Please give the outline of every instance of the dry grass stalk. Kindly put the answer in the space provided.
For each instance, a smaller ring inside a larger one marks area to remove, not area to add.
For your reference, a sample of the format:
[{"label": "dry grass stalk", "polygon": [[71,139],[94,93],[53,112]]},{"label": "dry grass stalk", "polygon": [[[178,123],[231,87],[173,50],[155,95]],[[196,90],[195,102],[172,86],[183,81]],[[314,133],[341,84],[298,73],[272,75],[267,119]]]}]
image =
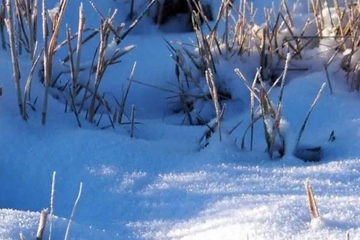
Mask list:
[{"label": "dry grass stalk", "polygon": [[136,109],[134,105],[132,105],[131,114],[131,122],[130,137],[132,138],[134,137],[135,123],[135,117]]},{"label": "dry grass stalk", "polygon": [[301,138],[302,135],[304,130],[305,130],[306,125],[311,114],[313,109],[320,98],[321,94],[322,93],[324,89],[326,84],[324,83],[323,83],[316,96],[314,100],[302,125],[299,131],[298,136],[296,140],[296,144],[295,148],[299,145]]},{"label": "dry grass stalk", "polygon": [[249,85],[249,84],[244,76],[239,69],[235,69],[235,72],[244,83],[245,85],[248,89],[250,93],[251,122],[247,128],[246,129],[241,142],[241,148],[244,149],[245,147],[245,138],[248,131],[249,130],[251,130],[250,148],[252,151],[253,143],[253,139],[254,125],[261,117],[260,115],[256,116],[255,113],[255,99],[259,102],[260,102],[260,98],[257,93],[260,91],[256,88],[256,83],[258,80],[260,76],[260,69],[258,69],[255,75],[252,85]]},{"label": "dry grass stalk", "polygon": [[123,94],[121,104],[118,104],[120,107],[118,115],[117,121],[120,125],[123,121],[123,117],[125,113],[125,109],[127,101],[128,95],[129,95],[131,86],[134,79],[135,71],[137,62],[134,62],[131,73],[130,74],[129,79],[129,83],[125,92],[125,94]]},{"label": "dry grass stalk", "polygon": [[56,173],[54,170],[52,177],[51,191],[50,196],[50,209],[49,216],[50,214],[49,236],[49,240],[51,240],[52,234],[53,223],[54,209],[54,205],[55,189]]},{"label": "dry grass stalk", "polygon": [[215,84],[214,77],[211,71],[211,69],[207,69],[205,73],[207,84],[211,96],[213,101],[216,115],[216,125],[219,131],[219,138],[220,142],[222,140],[221,129],[221,119],[223,115],[222,113],[223,111],[220,106],[218,94],[216,85]]},{"label": "dry grass stalk", "polygon": [[106,51],[109,41],[110,31],[110,27],[111,23],[114,19],[110,18],[102,22],[100,28],[100,40],[98,58],[96,70],[95,83],[94,92],[91,101],[89,109],[88,120],[90,122],[94,122],[94,118],[96,113],[95,103],[96,105],[96,98],[98,91],[102,78],[107,66],[106,65],[105,60],[106,62],[105,55]]},{"label": "dry grass stalk", "polygon": [[[182,107],[181,111],[185,112],[185,118],[191,124],[195,122],[193,118],[195,113],[194,104],[198,101],[212,101],[210,95],[204,92],[204,85],[208,83],[201,81],[195,77],[198,73],[206,79],[206,72],[209,68],[212,74],[216,77],[218,62],[222,60],[228,60],[233,57],[240,56],[249,51],[248,40],[251,24],[247,22],[246,18],[249,13],[247,12],[248,8],[246,1],[242,1],[240,9],[236,10],[236,8],[230,0],[222,0],[221,5],[214,23],[213,28],[208,24],[200,5],[193,2],[198,11],[193,11],[192,18],[193,29],[195,33],[196,40],[192,47],[195,47],[195,52],[188,49],[189,44],[180,43],[180,49],[175,48],[172,44],[167,41],[168,47],[172,54],[171,56],[175,63],[175,73],[177,80],[177,87],[179,90],[178,96]],[[231,99],[231,93],[224,90],[219,85],[218,90],[218,95],[219,103],[223,99]],[[225,30],[221,37],[219,37],[219,25],[223,19],[225,23]],[[190,97],[192,88],[204,95],[194,98]],[[202,27],[201,19],[205,19],[206,26],[210,29],[207,35]],[[231,9],[238,13],[238,20],[231,14]],[[235,27],[230,23],[234,21]]]},{"label": "dry grass stalk", "polygon": [[286,0],[282,0],[282,4],[281,2],[282,7],[285,9],[287,16],[286,14],[288,21],[289,19],[289,26],[292,27],[294,26],[294,22],[293,21],[292,16],[288,7],[287,2]]},{"label": "dry grass stalk", "polygon": [[144,16],[146,16],[147,13],[154,3],[158,1],[159,0],[151,0],[147,6],[146,7],[132,23],[127,30],[125,30],[123,34],[117,38],[116,39],[116,44],[118,44],[131,32]]},{"label": "dry grass stalk", "polygon": [[36,235],[36,240],[42,240],[43,238],[44,233],[46,224],[47,218],[48,213],[47,210],[42,210],[40,216],[39,224],[38,227]]},{"label": "dry grass stalk", "polygon": [[305,188],[307,196],[309,209],[310,216],[311,220],[312,220],[316,219],[320,217],[318,209],[314,195],[314,193],[309,180],[307,179],[305,182]]},{"label": "dry grass stalk", "polygon": [[328,70],[328,65],[325,65],[324,69],[325,69],[326,76],[328,85],[329,85],[330,94],[333,94],[333,90],[331,82],[330,77]]},{"label": "dry grass stalk", "polygon": [[[95,29],[84,29],[83,32],[91,31],[91,35],[90,33],[85,39],[81,41],[81,45],[85,44],[86,43],[96,36],[98,33],[99,35],[99,30]],[[59,43],[55,49],[55,52],[59,50],[61,48],[68,44],[68,40],[66,39]],[[69,53],[65,58],[62,59],[62,62],[68,62],[70,58],[70,57]],[[78,38],[78,33],[77,33],[72,36],[71,35],[71,40]],[[73,50],[73,51],[77,51],[77,47],[76,46]],[[78,42],[77,44],[79,44]],[[72,52],[71,54],[73,54]],[[79,25],[80,27],[80,24]]]},{"label": "dry grass stalk", "polygon": [[319,17],[319,13],[321,13],[322,9],[320,8],[321,4],[321,0],[310,0],[312,13],[314,14],[315,21],[316,27],[317,27],[319,36],[322,36],[323,24],[323,18],[320,17],[320,20]]},{"label": "dry grass stalk", "polygon": [[[100,42],[98,46],[98,50],[96,66],[94,69],[95,75],[95,81],[93,89],[89,89],[89,85],[85,87],[87,92],[88,91],[92,92],[91,100],[87,118],[89,122],[95,122],[95,116],[100,106],[104,106],[107,113],[111,122],[112,122],[112,117],[110,116],[111,110],[104,98],[98,94],[99,88],[104,74],[108,66],[118,63],[118,59],[125,54],[126,54],[136,47],[133,45],[128,46],[123,49],[115,49],[110,57],[106,57],[107,53],[110,43],[109,39],[111,33],[115,36],[111,44],[113,47],[119,44],[125,36],[129,33],[129,29],[124,33],[120,36],[118,33],[119,29],[115,29],[113,25],[115,16],[117,11],[115,10],[111,17],[105,18],[101,13],[96,7],[93,2],[89,1],[92,5],[92,6],[99,15],[101,19],[100,32]],[[133,29],[133,28],[138,22],[136,21],[140,19],[144,16],[140,15],[133,23],[129,28]],[[98,106],[96,106],[96,102],[99,102]],[[94,56],[93,63],[95,59],[95,54]],[[85,93],[84,98],[85,100],[86,95]]]},{"label": "dry grass stalk", "polygon": [[20,82],[21,76],[18,58],[17,46],[17,42],[18,40],[16,36],[15,29],[14,17],[13,12],[11,0],[6,0],[6,6],[8,17],[5,21],[7,28],[9,36],[11,53],[13,72],[13,79],[15,84],[15,88],[17,96],[18,105],[21,117],[22,115],[23,117],[23,106],[22,95],[20,87]]},{"label": "dry grass stalk", "polygon": [[[337,38],[339,42],[340,48],[344,49],[349,48],[351,49],[350,53],[344,56],[340,66],[343,70],[347,72],[347,82],[350,86],[350,89],[358,91],[360,90],[359,69],[359,63],[355,62],[354,58],[360,49],[360,3],[359,2],[346,5],[346,9],[341,13],[341,25],[340,23],[337,30],[341,34]],[[336,11],[340,13],[340,10]]]},{"label": "dry grass stalk", "polygon": [[82,45],[82,38],[84,30],[85,24],[85,19],[83,7],[83,5],[81,2],[79,9],[79,18],[77,36],[77,41],[76,54],[76,58],[74,70],[74,75],[73,73],[74,78],[72,78],[73,82],[73,96],[75,100],[76,98],[76,92],[78,81],[78,77],[80,70],[80,64]]},{"label": "dry grass stalk", "polygon": [[24,46],[26,51],[30,54],[32,61],[34,57],[33,53],[35,49],[36,39],[37,26],[38,10],[37,12],[38,6],[38,0],[15,0],[15,6],[18,25],[18,35],[20,43]]},{"label": "dry grass stalk", "polygon": [[68,223],[66,229],[64,240],[67,240],[69,235],[71,224],[73,220],[76,209],[82,193],[82,182],[80,182],[80,184],[78,194],[73,206],[73,207]]},{"label": "dry grass stalk", "polygon": [[[183,107],[183,109],[190,125],[193,125],[194,123],[192,118],[191,111],[193,110],[189,103],[188,96],[187,98],[185,88],[181,77],[180,70],[180,66],[182,66],[184,59],[183,61],[182,55],[180,51],[176,51],[175,60],[175,72],[177,79],[180,100]],[[189,85],[188,81],[186,81],[187,87],[189,87]]]},{"label": "dry grass stalk", "polygon": [[244,83],[245,85],[248,89],[250,93],[250,104],[251,118],[251,122],[245,131],[241,143],[241,148],[244,149],[245,147],[245,138],[248,130],[252,131],[251,132],[250,141],[250,150],[254,149],[253,148],[253,143],[254,137],[253,139],[254,128],[254,124],[262,117],[260,116],[256,116],[255,113],[255,98],[260,103],[260,99],[256,92],[260,91],[256,88],[256,84],[259,78],[261,73],[261,69],[259,68],[256,73],[252,83],[252,85],[250,85],[242,73],[238,68],[234,70],[235,72]]},{"label": "dry grass stalk", "polygon": [[[255,119],[255,101],[256,93],[255,95],[256,88],[256,84],[258,77],[259,73],[260,74],[258,70],[251,86],[250,97],[250,104],[251,118],[251,122],[253,122]],[[253,124],[251,125],[250,140],[250,151],[254,150],[253,149],[254,135],[254,126]],[[238,73],[241,73],[239,70]],[[245,79],[243,76],[242,79]]]},{"label": "dry grass stalk", "polygon": [[[27,110],[26,105],[27,107],[27,102],[31,100],[30,96],[31,86],[35,69],[42,55],[43,51],[43,49],[38,55],[37,57],[32,60],[32,65],[28,76],[27,79],[24,91],[23,107],[22,116],[24,120],[26,120],[28,119]],[[35,51],[36,53],[37,48],[37,44],[35,44],[34,52]]]},{"label": "dry grass stalk", "polygon": [[197,41],[197,45],[202,65],[201,73],[204,74],[207,69],[211,69],[211,71],[215,74],[217,73],[216,69],[213,55],[211,51],[211,47],[210,43],[207,39],[202,30],[201,27],[200,15],[194,12],[193,13],[192,17],[194,30],[195,32]]},{"label": "dry grass stalk", "polygon": [[[69,91],[68,91],[70,96],[71,104],[72,111],[74,112],[78,125],[81,129],[81,123],[79,117],[78,110],[77,110],[75,101],[77,94],[77,89],[75,88],[71,88],[71,86],[69,86]],[[72,87],[76,81],[77,82],[75,79],[78,77],[74,75],[79,72],[76,72],[73,59],[73,54],[70,54],[70,63],[70,67],[71,77],[73,80]],[[70,53],[72,52],[72,48],[70,40],[70,30],[67,26],[67,38],[69,39],[68,44],[69,42],[69,51]],[[67,108],[67,107],[68,106],[64,107]],[[66,104],[67,106],[67,101]]]},{"label": "dry grass stalk", "polygon": [[5,37],[5,28],[6,24],[5,23],[6,13],[6,9],[5,5],[6,0],[2,0],[2,2],[0,4],[0,29],[1,45],[3,50],[5,50],[7,49],[7,45]]},{"label": "dry grass stalk", "polygon": [[229,55],[229,30],[230,32],[229,25],[229,7],[230,9],[229,1],[231,0],[222,0],[226,2],[224,3],[225,11],[225,59],[227,59],[229,58],[228,53]]},{"label": "dry grass stalk", "polygon": [[[259,68],[256,74],[252,85],[250,86],[243,75],[238,68],[234,70],[240,78],[244,83],[250,92],[251,98],[250,104],[251,112],[251,121],[246,129],[241,142],[241,148],[244,149],[245,147],[245,136],[250,129],[253,135],[253,127],[256,122],[261,119],[263,120],[264,131],[265,139],[267,146],[267,151],[271,159],[275,158],[274,157],[274,152],[278,153],[280,157],[284,156],[286,152],[286,145],[285,138],[282,134],[280,130],[280,125],[282,117],[282,108],[283,104],[282,102],[283,92],[285,84],[286,76],[290,59],[290,55],[288,53],[282,78],[280,78],[272,85],[274,86],[281,79],[280,92],[278,98],[277,108],[275,110],[270,100],[269,94],[272,89],[271,87],[269,91],[265,91],[265,87],[261,77],[261,69]],[[260,103],[261,114],[256,116],[254,112],[254,102],[255,98]],[[261,84],[259,89],[255,88],[255,83],[259,80]],[[251,145],[252,147],[253,137],[251,137]]]},{"label": "dry grass stalk", "polygon": [[275,120],[279,114],[276,113],[273,108],[270,100],[265,89],[262,86],[260,89],[260,103],[262,119],[263,119],[264,133],[267,146],[267,151],[269,155],[270,159],[273,159],[274,147],[275,143],[276,129],[277,124],[276,126]]},{"label": "dry grass stalk", "polygon": [[[48,104],[49,88],[51,83],[52,73],[53,57],[55,53],[55,49],[57,44],[61,22],[63,18],[68,1],[69,0],[61,0],[60,2],[59,9],[53,10],[57,12],[55,13],[53,12],[49,13],[46,8],[45,0],[42,0],[42,23],[43,31],[44,53],[44,82],[45,86],[44,97],[44,101],[42,113],[42,124],[46,126],[47,110]],[[52,27],[51,37],[48,31],[48,17],[50,18]],[[50,36],[50,42],[48,38],[49,38]]]}]

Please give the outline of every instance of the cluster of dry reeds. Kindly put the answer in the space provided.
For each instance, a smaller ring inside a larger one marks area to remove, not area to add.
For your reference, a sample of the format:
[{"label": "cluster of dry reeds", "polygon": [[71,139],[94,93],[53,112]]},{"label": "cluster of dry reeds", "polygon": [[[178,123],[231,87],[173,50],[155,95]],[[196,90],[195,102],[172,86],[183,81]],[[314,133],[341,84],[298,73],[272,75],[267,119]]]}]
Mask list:
[{"label": "cluster of dry reeds", "polygon": [[[230,93],[217,84],[217,65],[220,58],[230,58],[234,55],[243,55],[247,50],[247,46],[245,46],[246,32],[247,31],[245,23],[239,20],[234,28],[230,23],[230,19],[229,10],[232,6],[232,1],[228,0],[223,0],[213,27],[211,27],[201,7],[194,2],[196,9],[193,9],[192,20],[193,28],[195,33],[196,41],[192,47],[196,47],[196,51],[192,51],[187,44],[180,43],[180,48],[171,43],[167,42],[168,47],[172,54],[171,56],[175,63],[175,71],[178,82],[178,91],[175,97],[180,99],[182,108],[185,113],[188,124],[206,124],[198,114],[194,113],[194,103],[198,101],[217,102],[221,105],[222,100],[232,99]],[[225,18],[226,24],[226,29],[223,38],[219,37],[219,33],[218,28],[223,18]],[[209,86],[209,91],[203,91],[204,83],[214,83]],[[197,89],[198,94],[188,94],[193,88]],[[216,89],[216,95],[217,99],[212,99],[215,87]],[[231,38],[230,35],[235,35],[235,38]],[[209,81],[209,76],[211,76],[212,81]],[[200,75],[201,80],[196,76]],[[209,32],[207,35],[205,32]]]},{"label": "cluster of dry reeds", "polygon": [[[310,2],[314,19],[306,23],[302,28],[300,35],[296,35],[294,30],[295,26],[292,17],[292,13],[284,0],[278,12],[273,9],[265,10],[266,24],[261,27],[256,26],[254,22],[254,9],[245,1],[241,1],[239,9],[235,10],[231,1],[223,0],[215,23],[212,28],[207,21],[201,26],[200,18],[203,14],[200,8],[193,12],[193,23],[196,39],[194,46],[195,51],[190,50],[187,44],[181,43],[179,48],[168,42],[167,43],[174,59],[178,90],[176,97],[180,100],[182,109],[189,124],[203,124],[209,127],[202,139],[207,138],[218,128],[221,136],[220,122],[225,109],[222,105],[223,100],[232,98],[231,93],[226,91],[219,80],[217,81],[218,62],[236,58],[247,57],[253,52],[258,53],[259,65],[251,85],[239,69],[235,69],[236,74],[241,78],[249,90],[250,96],[251,121],[243,136],[241,146],[245,149],[245,137],[250,129],[250,150],[253,150],[253,134],[255,122],[261,119],[264,126],[264,134],[268,152],[271,159],[284,156],[287,150],[286,140],[281,129],[283,99],[282,98],[287,72],[291,70],[288,64],[294,59],[302,60],[304,49],[319,46],[324,24],[320,14],[322,9],[321,1],[315,0]],[[319,161],[322,155],[321,147],[302,148],[300,140],[310,115],[321,94],[325,85],[323,85],[315,99],[300,129],[293,154],[306,161]],[[210,124],[199,115],[194,108],[195,101],[207,101],[214,104],[215,124]],[[270,99],[269,94],[275,86],[281,86],[277,104],[274,106]],[[307,36],[310,24],[316,24],[317,31],[313,37]],[[219,25],[222,20],[225,26],[224,33],[219,37]],[[270,88],[264,83],[271,79]],[[204,91],[204,83],[208,86],[209,91]],[[236,12],[238,16],[237,20],[231,13]],[[198,90],[198,95],[194,94],[193,88]],[[250,14],[250,21],[245,17]],[[329,79],[328,84],[331,90],[331,83]],[[275,21],[271,21],[272,16]]]},{"label": "cluster of dry reeds", "polygon": [[[27,112],[27,105],[34,107],[30,102],[31,98],[30,94],[30,90],[32,78],[36,65],[39,60],[39,56],[35,57],[37,45],[36,37],[37,15],[37,1],[16,0],[14,5],[11,0],[3,0],[2,2],[0,14],[0,26],[2,47],[5,51],[7,48],[7,44],[4,32],[4,26],[6,26],[9,38],[9,44],[11,55],[13,70],[13,78],[17,95],[18,104],[20,113],[23,119],[27,120],[28,117]],[[23,48],[29,53],[32,61],[32,66],[25,85],[24,94],[24,98],[21,88],[21,74],[18,56],[23,52]]]},{"label": "cluster of dry reeds", "polygon": [[[107,115],[112,127],[114,127],[115,117],[121,118],[124,114],[126,98],[119,104],[122,108],[113,112],[104,95],[99,90],[105,72],[109,66],[119,63],[120,58],[135,48],[134,44],[121,48],[117,47],[135,26],[144,15],[146,11],[156,0],[153,0],[126,31],[122,32],[125,24],[114,26],[114,19],[117,12],[116,9],[111,16],[105,17],[91,1],[91,3],[94,9],[98,14],[100,18],[100,27],[84,38],[85,18],[82,5],[80,5],[79,12],[79,20],[77,32],[73,35],[67,26],[66,31],[67,39],[57,46],[50,44],[47,52],[45,51],[44,55],[49,57],[44,57],[44,66],[43,73],[45,89],[54,88],[61,92],[66,92],[65,96],[66,106],[70,106],[77,120],[79,127],[81,123],[79,116],[81,112],[86,111],[86,119],[90,122],[99,125],[103,114]],[[99,36],[99,42],[92,59],[90,67],[82,65],[82,45],[89,41],[97,35]],[[51,72],[52,68],[52,60],[56,51],[67,44],[69,55],[63,59],[63,66],[68,66],[56,76],[52,76]],[[58,78],[63,75],[70,74],[71,81],[63,85],[58,85]],[[79,77],[81,71],[88,71],[88,78],[84,80]],[[58,26],[55,21],[59,21],[60,17],[54,19],[50,18],[53,26]],[[46,118],[46,101],[44,101],[43,120]],[[96,123],[95,116],[101,112],[99,119]],[[46,90],[45,99],[49,96],[48,90]],[[72,40],[76,40],[75,46],[73,46]],[[56,31],[52,36],[57,38]]]},{"label": "cluster of dry reeds", "polygon": [[[100,26],[96,29],[85,29],[85,16],[82,3],[79,8],[79,19],[77,32],[72,34],[70,28],[66,26],[66,39],[59,43],[62,21],[65,13],[68,0],[61,0],[58,6],[53,9],[47,9],[46,0],[42,1],[41,9],[42,19],[42,38],[43,46],[41,51],[37,51],[37,38],[38,0],[33,0],[3,0],[0,6],[0,27],[2,46],[6,50],[8,45],[11,52],[13,71],[13,75],[20,113],[24,120],[28,120],[27,105],[34,109],[37,98],[31,101],[31,85],[34,72],[38,63],[42,63],[39,74],[44,87],[44,98],[42,110],[42,124],[46,125],[49,95],[59,100],[59,95],[63,96],[67,106],[74,112],[79,126],[82,126],[79,117],[81,112],[86,111],[86,119],[94,124],[96,115],[101,111],[101,115],[97,123],[99,124],[103,113],[107,114],[113,127],[115,122],[122,123],[126,101],[131,84],[130,83],[124,96],[118,104],[118,108],[112,111],[104,95],[99,90],[104,74],[109,66],[119,63],[119,59],[125,54],[131,51],[136,46],[132,45],[123,48],[117,47],[145,15],[148,10],[157,0],[151,0],[144,11],[143,11],[124,32],[124,24],[114,27],[115,10],[111,16],[106,17],[98,10],[94,4],[90,1],[95,11],[99,14]],[[21,79],[22,75],[19,64],[19,55],[23,53],[23,48],[29,54],[32,61],[32,66],[25,85],[25,90],[21,89]],[[99,35],[98,46],[94,53],[91,66],[84,66],[82,56],[82,45]],[[60,68],[55,55],[59,49],[68,47],[68,56],[63,59]],[[59,79],[65,75],[70,75],[65,84],[59,84]],[[89,71],[88,79],[80,79],[80,72]],[[8,32],[9,45],[4,33],[5,25]],[[134,67],[130,79],[132,79],[135,69]],[[89,30],[92,32],[86,35]]]}]

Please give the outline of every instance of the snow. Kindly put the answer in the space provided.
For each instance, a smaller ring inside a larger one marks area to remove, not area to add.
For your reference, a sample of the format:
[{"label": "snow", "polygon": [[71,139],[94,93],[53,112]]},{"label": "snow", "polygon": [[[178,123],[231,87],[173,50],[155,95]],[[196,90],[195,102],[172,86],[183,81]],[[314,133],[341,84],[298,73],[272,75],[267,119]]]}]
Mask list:
[{"label": "snow", "polygon": [[[351,240],[360,238],[360,152],[358,145],[360,135],[359,92],[350,92],[345,73],[339,68],[340,58],[336,58],[328,68],[334,92],[330,93],[329,86],[324,90],[310,118],[300,145],[323,147],[323,157],[320,162],[305,162],[289,154],[294,150],[297,134],[318,91],[327,80],[324,65],[332,55],[334,43],[327,40],[325,46],[305,50],[304,60],[295,59],[290,62],[290,68],[307,68],[307,71],[289,71],[283,97],[283,116],[280,129],[286,136],[289,152],[281,159],[270,160],[267,154],[262,123],[255,123],[253,151],[249,150],[250,138],[246,136],[245,149],[240,147],[242,137],[251,120],[249,91],[233,70],[238,67],[250,84],[253,80],[259,62],[258,53],[225,59],[217,55],[217,82],[232,93],[233,99],[225,101],[226,109],[221,125],[222,141],[218,137],[218,129],[206,143],[200,141],[208,129],[207,126],[182,124],[185,115],[173,112],[179,102],[167,101],[174,94],[160,89],[175,90],[175,65],[164,40],[189,42],[195,40],[194,33],[176,32],[158,28],[146,17],[121,44],[120,49],[133,44],[137,47],[121,58],[121,63],[108,68],[100,88],[101,93],[110,93],[120,99],[128,84],[132,66],[136,62],[135,74],[127,102],[126,112],[129,116],[132,104],[136,109],[134,138],[130,138],[130,124],[124,124],[111,128],[100,129],[108,124],[105,120],[100,127],[90,124],[81,116],[82,129],[78,127],[74,114],[70,111],[64,113],[64,103],[50,97],[47,126],[41,126],[41,111],[43,99],[43,87],[35,77],[32,88],[32,99],[38,98],[35,111],[29,110],[29,120],[25,123],[19,115],[12,77],[10,53],[3,50],[0,59],[0,87],[4,87],[0,100],[0,239],[19,239],[20,232],[28,239],[34,240],[41,210],[49,209],[52,173],[56,172],[52,239],[63,239],[80,183],[83,182],[82,194],[73,219],[69,239],[227,239],[345,239],[348,233]],[[125,20],[131,1],[109,1],[93,1],[103,13],[113,13],[107,9],[119,7],[118,25]],[[321,218],[310,220],[304,183],[308,178],[312,183]],[[309,17],[305,3],[289,0],[287,5],[297,4],[294,30],[301,30]],[[77,29],[77,14],[80,1],[71,0],[64,20],[73,29]],[[214,108],[212,102],[197,102],[196,109],[211,124],[215,122]],[[86,0],[84,6],[87,27],[97,28],[100,23],[99,18]],[[273,6],[270,1],[251,1],[257,9],[256,22],[261,27],[263,17],[262,9]],[[83,51],[83,62],[91,62],[96,44],[91,41]],[[23,86],[31,64],[27,57],[20,56]],[[276,104],[280,88],[274,88],[269,95]],[[336,138],[334,142],[327,142],[332,130]],[[49,8],[56,6],[56,0],[46,1]],[[220,1],[213,1],[215,14]],[[146,5],[136,1],[136,10]],[[58,58],[62,59],[67,53],[59,51]],[[49,223],[44,236],[49,239]],[[113,98],[109,96],[110,105],[115,106]],[[352,64],[360,57],[356,52]],[[275,9],[279,8],[281,1],[276,1]],[[170,30],[179,24],[171,22]]]}]

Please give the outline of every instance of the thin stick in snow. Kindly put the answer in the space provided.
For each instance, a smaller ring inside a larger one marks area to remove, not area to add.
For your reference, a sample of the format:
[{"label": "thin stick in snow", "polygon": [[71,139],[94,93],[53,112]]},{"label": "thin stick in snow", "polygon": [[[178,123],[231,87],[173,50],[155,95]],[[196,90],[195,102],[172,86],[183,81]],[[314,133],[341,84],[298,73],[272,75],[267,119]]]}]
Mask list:
[{"label": "thin stick in snow", "polygon": [[48,213],[47,210],[42,210],[40,215],[40,219],[36,235],[36,240],[42,240],[46,224],[47,217]]},{"label": "thin stick in snow", "polygon": [[135,115],[136,109],[134,105],[132,105],[131,118],[131,125],[130,136],[132,139],[134,135],[135,121]]},{"label": "thin stick in snow", "polygon": [[64,240],[67,240],[68,238],[69,233],[71,225],[75,212],[77,206],[80,198],[81,197],[82,189],[82,182],[80,182],[80,184],[77,198],[76,199],[72,210],[70,218],[68,222],[68,225],[67,226],[65,235]]},{"label": "thin stick in snow", "polygon": [[306,126],[307,122],[314,107],[318,101],[321,95],[322,91],[323,91],[326,84],[324,82],[318,92],[316,97],[313,102],[305,119],[302,125],[297,138],[295,148],[299,145],[301,138],[301,137]]},{"label": "thin stick in snow", "polygon": [[56,173],[54,170],[52,178],[51,192],[50,199],[50,215],[49,236],[49,240],[51,240],[52,233],[53,219],[54,203],[55,186],[55,183]]},{"label": "thin stick in snow", "polygon": [[305,182],[305,187],[307,195],[309,208],[309,211],[311,219],[312,220],[320,217],[316,201],[314,195],[313,190],[311,186],[310,181],[307,179]]}]

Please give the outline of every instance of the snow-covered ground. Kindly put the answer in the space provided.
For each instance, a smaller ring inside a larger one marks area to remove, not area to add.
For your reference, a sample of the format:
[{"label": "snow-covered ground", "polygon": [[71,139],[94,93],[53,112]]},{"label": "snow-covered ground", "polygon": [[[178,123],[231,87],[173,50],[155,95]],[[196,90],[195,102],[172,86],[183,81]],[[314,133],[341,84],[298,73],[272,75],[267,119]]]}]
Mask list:
[{"label": "snow-covered ground", "polygon": [[[19,116],[11,69],[10,52],[1,51],[0,84],[4,92],[0,99],[0,239],[18,239],[21,232],[27,239],[34,239],[41,209],[50,208],[51,175],[56,174],[52,239],[64,239],[66,226],[81,182],[83,183],[82,194],[74,216],[69,239],[225,239],[346,239],[347,235],[353,240],[360,239],[360,149],[358,145],[360,134],[360,113],[356,110],[360,102],[359,92],[350,92],[344,74],[334,62],[329,68],[334,94],[330,93],[327,85],[309,120],[302,142],[323,148],[324,155],[320,162],[314,163],[305,162],[289,154],[278,160],[270,160],[267,154],[261,122],[255,125],[253,152],[248,150],[249,141],[246,141],[246,151],[240,148],[241,139],[250,121],[249,93],[233,70],[238,67],[250,81],[253,77],[258,63],[251,58],[239,61],[230,60],[220,63],[220,75],[238,89],[235,99],[227,103],[227,108],[222,124],[222,142],[215,134],[206,148],[198,143],[208,127],[179,124],[184,116],[171,114],[171,105],[167,99],[171,93],[159,89],[171,89],[176,79],[174,63],[164,40],[188,42],[195,39],[194,33],[173,33],[161,31],[146,18],[121,45],[136,44],[136,48],[122,58],[122,62],[109,68],[103,80],[100,90],[119,96],[127,85],[133,62],[137,62],[134,80],[159,88],[133,83],[128,99],[127,114],[133,104],[136,108],[136,125],[133,138],[130,138],[130,124],[117,125],[115,130],[108,128],[102,130],[81,118],[82,128],[78,128],[73,112],[64,113],[64,104],[50,98],[47,126],[41,126],[41,110],[44,87],[36,80],[33,84],[32,97],[39,97],[35,112],[29,110],[29,119],[26,123]],[[289,74],[289,80],[285,86],[283,116],[286,123],[286,137],[291,145],[321,85],[327,82],[324,64],[331,54],[319,54],[321,50],[311,50],[300,66],[306,66],[309,70]],[[321,218],[311,222],[304,183],[307,178],[311,181]],[[64,21],[73,29],[77,29],[77,14],[80,1],[71,0]],[[86,0],[84,1],[87,27],[97,27],[100,19]],[[116,6],[129,6],[129,2],[97,0],[93,2],[104,12]],[[254,7],[259,9],[255,19],[261,23],[263,7],[271,7],[270,1],[253,0]],[[31,63],[23,55],[20,60],[24,82]],[[307,8],[303,3],[297,5],[299,22],[305,22]],[[118,22],[123,21],[128,9],[119,8]],[[271,98],[276,102],[279,91],[276,87],[271,93]],[[334,142],[328,143],[328,138],[333,130],[336,138]],[[84,58],[92,59],[93,50],[84,53]],[[240,126],[229,135],[230,130],[241,121]],[[56,1],[52,0],[46,3],[52,8]],[[44,238],[48,238],[49,228],[48,223]],[[297,1],[288,1],[289,7]]]}]

